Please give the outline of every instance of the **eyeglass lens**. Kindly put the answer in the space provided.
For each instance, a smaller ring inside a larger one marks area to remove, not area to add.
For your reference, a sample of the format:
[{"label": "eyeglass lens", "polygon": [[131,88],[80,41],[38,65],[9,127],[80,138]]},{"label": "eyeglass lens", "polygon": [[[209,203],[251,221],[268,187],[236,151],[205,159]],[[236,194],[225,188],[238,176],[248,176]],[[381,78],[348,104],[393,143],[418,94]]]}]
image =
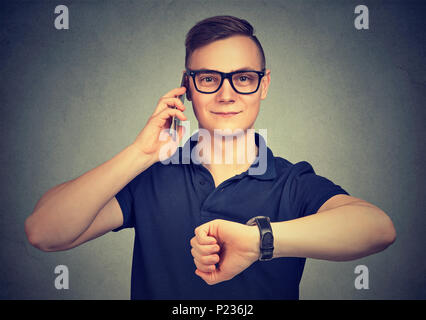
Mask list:
[{"label": "eyeglass lens", "polygon": [[[249,93],[254,91],[257,89],[259,81],[259,75],[254,72],[240,72],[232,75],[232,81],[235,88],[238,92],[245,93]],[[221,75],[222,74],[210,71],[208,72],[201,72],[196,74],[195,79],[198,90],[205,92],[213,92],[217,90],[221,83]]]}]

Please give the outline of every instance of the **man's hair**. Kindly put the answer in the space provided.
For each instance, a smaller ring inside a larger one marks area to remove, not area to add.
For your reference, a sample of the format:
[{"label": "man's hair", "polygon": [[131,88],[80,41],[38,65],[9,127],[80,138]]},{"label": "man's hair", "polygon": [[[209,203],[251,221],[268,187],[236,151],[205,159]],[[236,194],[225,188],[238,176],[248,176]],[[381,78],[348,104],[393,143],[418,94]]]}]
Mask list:
[{"label": "man's hair", "polygon": [[189,30],[186,36],[185,44],[186,50],[185,63],[185,67],[188,68],[188,64],[191,54],[197,49],[218,40],[226,39],[232,36],[241,35],[248,37],[254,41],[259,50],[261,58],[261,66],[264,70],[266,62],[263,49],[258,39],[254,34],[254,29],[248,21],[231,16],[215,16],[203,20],[199,22]]}]

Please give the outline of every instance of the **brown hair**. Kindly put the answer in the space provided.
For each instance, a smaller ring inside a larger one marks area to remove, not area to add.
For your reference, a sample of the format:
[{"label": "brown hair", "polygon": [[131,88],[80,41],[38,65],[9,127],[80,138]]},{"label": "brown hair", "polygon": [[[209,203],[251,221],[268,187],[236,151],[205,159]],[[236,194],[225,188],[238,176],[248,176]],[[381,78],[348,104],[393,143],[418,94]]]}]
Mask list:
[{"label": "brown hair", "polygon": [[189,30],[186,36],[185,45],[186,49],[185,66],[187,69],[190,56],[196,49],[209,44],[215,41],[238,35],[243,35],[252,39],[260,50],[262,70],[265,68],[265,57],[263,49],[259,41],[255,35],[254,37],[254,29],[248,21],[231,16],[215,16],[203,20],[199,22]]}]

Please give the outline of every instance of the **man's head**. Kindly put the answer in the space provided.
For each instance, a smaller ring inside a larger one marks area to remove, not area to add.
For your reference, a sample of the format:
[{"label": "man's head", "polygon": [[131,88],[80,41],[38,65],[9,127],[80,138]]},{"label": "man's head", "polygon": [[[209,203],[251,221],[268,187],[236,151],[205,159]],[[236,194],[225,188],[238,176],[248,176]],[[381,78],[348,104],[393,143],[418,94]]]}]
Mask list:
[{"label": "man's head", "polygon": [[258,39],[254,34],[254,29],[248,21],[231,16],[217,16],[205,19],[199,22],[194,26],[190,30],[187,34],[185,44],[186,50],[185,63],[185,67],[189,68],[189,61],[192,54],[195,50],[211,43],[215,41],[224,39],[238,35],[249,37],[256,45],[259,51],[258,53],[261,60],[261,69],[264,69],[266,65],[265,57],[263,49]]},{"label": "man's head", "polygon": [[[187,97],[193,102],[193,106],[200,128],[204,128],[212,132],[216,129],[241,129],[245,130],[253,126],[259,111],[260,101],[266,97],[270,79],[270,70],[265,70],[265,57],[261,44],[253,33],[253,27],[245,20],[229,16],[217,16],[200,21],[188,32],[185,43],[186,47],[185,67],[186,71],[213,70],[224,73],[228,73],[240,70],[246,70],[256,71],[257,73],[230,75],[228,79],[224,79],[220,87],[212,93],[206,93],[202,86],[202,82],[211,87],[216,82],[220,84],[222,77],[218,74],[202,74],[198,73],[187,76]],[[224,116],[225,112],[233,112],[237,114]],[[253,90],[246,87],[248,83],[252,83]]]}]

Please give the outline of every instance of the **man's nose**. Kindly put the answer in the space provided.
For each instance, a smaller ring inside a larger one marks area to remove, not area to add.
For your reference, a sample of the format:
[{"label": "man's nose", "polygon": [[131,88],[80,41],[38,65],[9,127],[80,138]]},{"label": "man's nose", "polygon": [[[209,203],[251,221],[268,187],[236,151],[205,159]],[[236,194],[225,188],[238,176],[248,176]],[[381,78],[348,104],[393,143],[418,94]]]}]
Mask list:
[{"label": "man's nose", "polygon": [[221,87],[218,92],[218,97],[220,101],[235,101],[237,93],[232,87],[231,82],[230,84],[230,79],[224,79],[223,83]]}]

